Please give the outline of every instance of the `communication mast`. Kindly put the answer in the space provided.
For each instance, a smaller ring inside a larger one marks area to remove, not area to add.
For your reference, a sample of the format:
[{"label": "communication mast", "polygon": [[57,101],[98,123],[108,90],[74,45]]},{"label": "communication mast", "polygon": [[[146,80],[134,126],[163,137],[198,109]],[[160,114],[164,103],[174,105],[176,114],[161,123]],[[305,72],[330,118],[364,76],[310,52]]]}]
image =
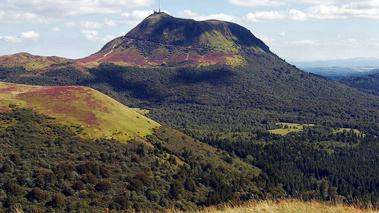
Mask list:
[{"label": "communication mast", "polygon": [[162,13],[161,10],[161,0],[159,0],[159,10],[157,11],[154,10],[154,14],[158,14]]}]

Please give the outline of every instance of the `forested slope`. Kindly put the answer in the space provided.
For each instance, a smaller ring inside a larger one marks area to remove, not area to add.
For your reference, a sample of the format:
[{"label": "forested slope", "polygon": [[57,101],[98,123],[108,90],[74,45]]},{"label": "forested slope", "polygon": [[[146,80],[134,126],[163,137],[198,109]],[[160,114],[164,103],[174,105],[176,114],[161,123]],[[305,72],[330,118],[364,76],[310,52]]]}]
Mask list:
[{"label": "forested slope", "polygon": [[27,212],[104,212],[107,207],[113,210],[161,211],[173,207],[184,210],[193,210],[203,205],[210,205],[234,199],[246,200],[252,197],[262,197],[266,188],[266,181],[261,178],[261,171],[241,161],[236,157],[231,157],[226,153],[194,140],[183,134],[162,126],[146,140],[134,140],[126,144],[115,140],[103,139],[91,140],[82,138],[68,126],[62,125],[53,118],[36,113],[29,109],[23,109],[13,108],[12,112],[0,113],[0,191],[0,212],[10,212],[14,205],[18,204]]}]

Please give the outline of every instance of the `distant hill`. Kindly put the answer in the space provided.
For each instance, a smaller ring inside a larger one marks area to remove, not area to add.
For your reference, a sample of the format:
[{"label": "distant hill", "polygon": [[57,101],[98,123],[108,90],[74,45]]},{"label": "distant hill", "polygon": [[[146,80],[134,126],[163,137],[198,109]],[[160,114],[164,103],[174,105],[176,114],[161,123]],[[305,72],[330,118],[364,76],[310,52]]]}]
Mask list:
[{"label": "distant hill", "polygon": [[299,67],[334,67],[332,66],[339,67],[364,67],[362,66],[369,67],[379,67],[379,59],[377,58],[352,58],[348,59],[344,59],[328,60],[308,61],[296,62],[297,61],[291,62],[289,62]]},{"label": "distant hill", "polygon": [[354,58],[350,59],[331,60],[319,61],[294,62],[291,62],[304,71],[324,76],[333,79],[337,79],[349,76],[353,76],[366,75],[374,74],[378,72],[377,68],[379,68],[379,59],[373,58]]},{"label": "distant hill", "polygon": [[160,126],[158,123],[144,116],[99,92],[89,88],[77,86],[34,86],[5,83],[0,82],[0,106],[2,111],[10,111],[9,106],[14,105],[18,107],[27,107],[50,116],[55,117],[60,121],[66,123],[70,123],[80,129],[83,135],[92,138],[98,138],[102,137],[113,138],[126,141],[139,137],[144,137],[147,135],[152,134],[152,130]]},{"label": "distant hill", "polygon": [[373,94],[378,95],[379,95],[379,69],[378,69],[371,71],[378,74],[367,75],[357,76],[344,77],[346,78],[339,79],[339,82],[347,85],[353,87],[357,88],[364,92]]}]

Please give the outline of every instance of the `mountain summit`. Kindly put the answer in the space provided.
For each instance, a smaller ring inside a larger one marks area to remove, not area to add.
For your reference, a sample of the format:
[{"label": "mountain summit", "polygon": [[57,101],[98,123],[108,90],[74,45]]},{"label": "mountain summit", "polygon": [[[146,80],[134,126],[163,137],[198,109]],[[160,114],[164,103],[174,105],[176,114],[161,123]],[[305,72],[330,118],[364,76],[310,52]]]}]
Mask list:
[{"label": "mountain summit", "polygon": [[268,47],[260,40],[253,35],[250,31],[243,27],[233,23],[215,20],[201,21],[197,21],[190,19],[186,19],[176,18],[165,13],[157,13],[149,16],[133,29],[124,36],[115,39],[108,43],[98,52],[82,60],[84,62],[110,62],[122,65],[155,66],[166,65],[170,66],[187,65],[196,65],[203,64],[207,65],[219,63],[237,66],[245,64],[245,56],[253,53],[264,52],[271,53]]}]

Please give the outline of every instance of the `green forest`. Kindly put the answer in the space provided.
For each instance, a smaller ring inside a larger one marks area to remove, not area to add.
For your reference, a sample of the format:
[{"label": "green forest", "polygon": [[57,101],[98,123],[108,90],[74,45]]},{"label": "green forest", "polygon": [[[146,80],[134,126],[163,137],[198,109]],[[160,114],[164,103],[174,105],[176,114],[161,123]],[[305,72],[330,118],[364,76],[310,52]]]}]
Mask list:
[{"label": "green forest", "polygon": [[138,140],[123,143],[109,139],[90,140],[79,137],[80,127],[62,125],[53,118],[25,109],[13,108],[12,112],[0,114],[1,119],[0,132],[0,145],[2,151],[0,155],[0,212],[10,211],[15,203],[22,206],[25,212],[105,212],[106,207],[112,210],[161,211],[173,207],[184,210],[194,210],[204,205],[211,205],[235,199],[247,200],[253,197],[263,197],[266,190],[267,180],[263,179],[260,170],[230,156],[224,151],[218,150],[196,141],[183,134],[165,127],[156,130],[156,133],[148,138],[146,143]]},{"label": "green forest", "polygon": [[[273,60],[274,56],[257,54],[252,56],[252,66],[235,68],[221,65],[194,68],[190,67],[174,68],[163,67],[153,68],[123,67],[112,64],[103,64],[97,68],[90,69],[88,74],[74,68],[68,68],[32,75],[22,68],[1,68],[1,81],[39,85],[82,85],[96,89],[128,106],[150,110],[147,116],[165,125],[145,140],[153,146],[137,141],[124,144],[110,140],[84,140],[77,136],[75,128],[54,124],[54,120],[28,110],[16,109],[11,113],[2,113],[2,146],[8,151],[1,154],[2,188],[0,198],[4,209],[9,209],[14,202],[24,204],[28,209],[47,210],[74,211],[78,209],[109,209],[119,210],[133,208],[138,211],[153,210],[161,211],[165,208],[173,206],[180,209],[189,210],[234,200],[292,198],[307,200],[317,200],[335,203],[339,202],[352,203],[364,208],[377,208],[379,204],[379,122],[379,97],[368,94],[326,78],[303,72],[280,60]],[[269,133],[268,130],[276,128],[276,122],[314,124],[301,131],[282,136]],[[42,197],[35,198],[32,190],[38,190]],[[46,181],[49,185],[39,184],[38,177]],[[25,181],[19,183],[18,176],[24,177]],[[359,129],[360,134],[348,129]],[[60,165],[66,168],[60,173]],[[342,127],[344,131],[335,131]]]}]

